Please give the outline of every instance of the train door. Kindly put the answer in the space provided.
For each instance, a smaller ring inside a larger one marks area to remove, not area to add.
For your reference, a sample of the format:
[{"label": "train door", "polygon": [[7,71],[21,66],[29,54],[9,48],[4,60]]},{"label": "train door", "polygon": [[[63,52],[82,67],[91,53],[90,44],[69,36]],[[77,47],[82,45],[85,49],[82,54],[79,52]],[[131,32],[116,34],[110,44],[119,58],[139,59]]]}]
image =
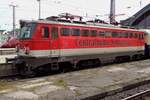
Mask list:
[{"label": "train door", "polygon": [[[41,48],[41,52],[38,54],[43,56],[49,56],[50,57],[51,56],[51,53],[49,53],[50,48],[53,47],[49,44],[50,42],[51,35],[50,35],[50,29],[48,25],[43,25],[40,27],[40,32],[41,32],[40,34],[42,35],[40,37],[41,37],[39,42],[38,42],[38,47],[40,47]],[[51,52],[51,51],[50,51]]]},{"label": "train door", "polygon": [[50,41],[51,47],[51,57],[59,57],[60,55],[60,48],[59,37],[58,32],[59,34],[58,30],[58,26],[53,26],[55,25],[51,26],[51,37]]}]

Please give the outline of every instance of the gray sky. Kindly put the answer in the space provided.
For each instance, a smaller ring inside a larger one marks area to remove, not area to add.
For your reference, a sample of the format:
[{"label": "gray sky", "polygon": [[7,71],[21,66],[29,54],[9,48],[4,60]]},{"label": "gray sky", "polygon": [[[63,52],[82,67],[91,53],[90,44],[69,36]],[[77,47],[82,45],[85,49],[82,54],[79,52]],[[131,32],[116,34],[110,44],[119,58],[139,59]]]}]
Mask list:
[{"label": "gray sky", "polygon": [[[86,12],[87,13],[89,17],[87,18],[95,17],[96,15],[100,15],[99,18],[108,21],[108,17],[110,5],[110,0],[41,0],[41,6],[42,10],[41,17],[44,18],[49,17],[47,16],[57,15],[60,13],[68,12],[77,15],[86,16]],[[38,19],[38,4],[37,0],[0,0],[1,1],[0,4],[0,29],[5,29],[9,30],[12,29],[12,8],[8,6],[12,3],[18,6],[16,9],[16,26],[19,27],[19,20],[22,19],[32,20],[33,19]],[[139,10],[145,6],[150,3],[150,0],[120,0],[116,0],[116,14],[126,14],[121,16],[116,17],[117,21],[125,19],[131,16],[137,12]],[[141,3],[139,2],[141,1]]]}]

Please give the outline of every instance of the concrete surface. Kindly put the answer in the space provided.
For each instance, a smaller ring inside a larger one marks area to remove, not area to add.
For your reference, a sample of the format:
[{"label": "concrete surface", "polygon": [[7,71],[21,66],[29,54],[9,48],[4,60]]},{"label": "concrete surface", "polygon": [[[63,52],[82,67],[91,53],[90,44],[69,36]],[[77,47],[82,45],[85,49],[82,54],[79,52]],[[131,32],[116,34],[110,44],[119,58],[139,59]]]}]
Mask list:
[{"label": "concrete surface", "polygon": [[73,72],[63,74],[46,76],[44,77],[26,79],[22,79],[17,81],[13,81],[9,82],[4,80],[0,80],[0,100],[64,100],[81,99],[94,95],[108,91],[113,90],[120,88],[129,84],[135,83],[144,80],[149,80],[150,74],[150,60],[142,60],[144,61],[139,61],[127,63],[109,65],[97,68],[90,69]]},{"label": "concrete surface", "polygon": [[17,56],[16,51],[16,49],[14,48],[0,48],[0,77],[9,75],[13,75],[15,71],[16,74],[14,67],[13,69],[13,67],[11,63],[7,63],[6,59],[12,59],[16,57]]},{"label": "concrete surface", "polygon": [[0,77],[2,77],[12,75],[16,75],[17,73],[15,67],[12,66],[14,65],[10,63],[8,64],[4,63],[6,64],[0,64]]},{"label": "concrete surface", "polygon": [[14,54],[10,54],[12,55],[0,55],[0,77],[5,76],[12,75],[16,74],[16,71],[14,67],[13,69],[13,64],[11,63],[7,63],[6,59],[9,59],[7,58],[12,59],[14,58],[18,55]]},{"label": "concrete surface", "polygon": [[12,55],[0,55],[0,64],[6,64],[6,62],[7,64],[6,59],[12,59],[16,57],[18,55],[14,54],[10,54]]}]

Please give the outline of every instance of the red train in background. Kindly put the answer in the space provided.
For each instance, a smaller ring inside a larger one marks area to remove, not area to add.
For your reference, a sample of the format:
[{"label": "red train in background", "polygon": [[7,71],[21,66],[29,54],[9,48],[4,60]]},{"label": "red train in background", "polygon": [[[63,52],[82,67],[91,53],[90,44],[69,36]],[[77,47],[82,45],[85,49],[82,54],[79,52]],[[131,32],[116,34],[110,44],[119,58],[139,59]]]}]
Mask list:
[{"label": "red train in background", "polygon": [[[144,32],[137,30],[133,29],[121,28],[117,26],[98,23],[99,22],[83,22],[81,17],[77,16],[65,16],[65,19],[58,17],[51,17],[47,19],[34,21],[20,21],[21,25],[21,32],[19,38],[19,45],[17,46],[18,56],[15,61],[15,64],[19,72],[23,75],[34,75],[38,71],[42,69],[57,70],[67,66],[67,65],[71,65],[73,68],[77,68],[78,66],[91,65],[98,65],[102,63],[116,61],[114,62],[119,62],[125,60],[135,60],[144,57]],[[73,18],[79,18],[79,21],[74,21]]]},{"label": "red train in background", "polygon": [[16,47],[18,43],[18,39],[14,37],[9,37],[1,46],[1,48],[15,48]]}]

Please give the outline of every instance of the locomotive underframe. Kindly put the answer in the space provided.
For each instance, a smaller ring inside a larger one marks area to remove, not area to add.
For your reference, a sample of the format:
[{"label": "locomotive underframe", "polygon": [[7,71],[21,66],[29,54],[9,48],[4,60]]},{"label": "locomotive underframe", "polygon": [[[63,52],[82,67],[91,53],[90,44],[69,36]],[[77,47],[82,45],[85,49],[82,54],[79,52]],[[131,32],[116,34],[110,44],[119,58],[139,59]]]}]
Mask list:
[{"label": "locomotive underframe", "polygon": [[[65,62],[69,62],[74,65],[74,64],[76,65],[79,61],[86,60],[99,59],[99,60],[102,64],[104,63],[108,63],[113,62],[117,60],[117,58],[121,58],[128,57],[128,60],[137,59],[143,56],[144,56],[144,52],[142,49],[141,51],[131,52],[114,53],[108,54],[93,55],[77,56],[68,56],[52,57],[41,57],[35,58],[37,57],[32,57],[18,56],[15,61],[14,64],[17,67],[23,67],[23,65],[27,67],[30,67],[31,69],[35,69],[40,66],[43,66],[44,68],[44,65],[49,64],[56,63]],[[21,66],[18,66],[19,65]]]}]

